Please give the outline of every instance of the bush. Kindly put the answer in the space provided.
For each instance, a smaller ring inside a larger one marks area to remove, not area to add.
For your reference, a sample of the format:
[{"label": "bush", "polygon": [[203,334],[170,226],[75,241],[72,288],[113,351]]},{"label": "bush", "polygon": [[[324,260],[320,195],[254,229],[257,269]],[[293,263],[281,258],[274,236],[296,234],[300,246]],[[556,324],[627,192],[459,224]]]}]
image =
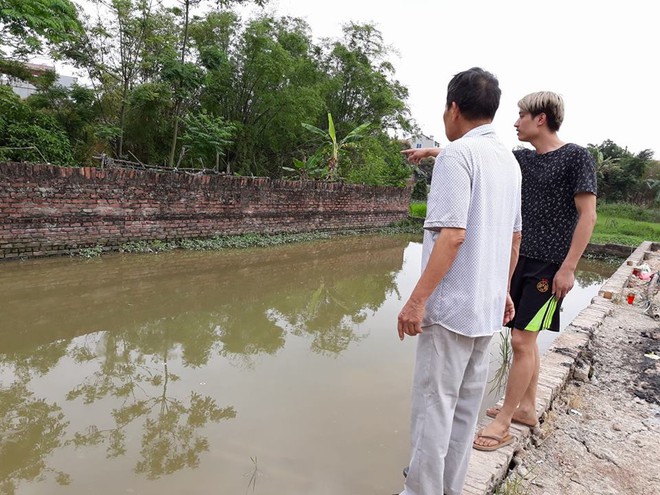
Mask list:
[{"label": "bush", "polygon": [[426,201],[428,194],[428,190],[429,188],[425,178],[420,176],[415,183],[412,193],[412,199],[420,201]]},{"label": "bush", "polygon": [[73,157],[70,142],[64,131],[55,118],[46,112],[33,110],[12,91],[10,87],[0,85],[0,147],[5,147],[0,158],[4,160],[35,162],[47,161],[59,165],[73,165]]},{"label": "bush", "polygon": [[406,163],[400,152],[400,144],[383,134],[364,138],[352,148],[340,161],[340,176],[345,177],[348,182],[382,186],[390,186],[405,187],[407,179],[412,175],[412,169]]}]

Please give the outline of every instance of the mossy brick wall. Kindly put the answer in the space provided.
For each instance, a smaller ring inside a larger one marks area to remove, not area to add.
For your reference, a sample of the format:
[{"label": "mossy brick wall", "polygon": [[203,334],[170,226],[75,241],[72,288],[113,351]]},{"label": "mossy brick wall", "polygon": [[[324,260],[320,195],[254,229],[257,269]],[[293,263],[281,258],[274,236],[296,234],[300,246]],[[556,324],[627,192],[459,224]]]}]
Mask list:
[{"label": "mossy brick wall", "polygon": [[407,217],[411,188],[380,187],[309,181],[294,181],[222,176],[190,175],[119,169],[77,168],[63,168],[38,164],[0,163],[0,259],[67,254],[83,248],[100,245],[112,250],[129,241],[169,240],[255,233],[288,233],[318,230],[363,229],[384,226]]}]

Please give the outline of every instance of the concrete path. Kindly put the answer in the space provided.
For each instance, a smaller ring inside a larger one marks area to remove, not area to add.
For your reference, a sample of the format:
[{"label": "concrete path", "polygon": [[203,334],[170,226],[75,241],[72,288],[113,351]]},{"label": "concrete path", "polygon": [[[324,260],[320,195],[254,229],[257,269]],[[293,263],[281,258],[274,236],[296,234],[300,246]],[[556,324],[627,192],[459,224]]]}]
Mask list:
[{"label": "concrete path", "polygon": [[[537,405],[537,412],[542,421],[541,427],[534,429],[513,424],[511,431],[516,438],[514,443],[492,453],[473,450],[464,495],[489,495],[494,493],[516,495],[660,494],[660,362],[653,357],[660,354],[660,323],[644,312],[646,284],[639,284],[632,270],[643,263],[651,264],[655,271],[660,270],[660,245],[646,242],[639,246],[604,285],[589,307],[585,308],[559,336],[542,358]],[[627,305],[626,298],[630,292],[637,292],[634,305]],[[478,428],[488,423],[489,418],[484,418]]]}]

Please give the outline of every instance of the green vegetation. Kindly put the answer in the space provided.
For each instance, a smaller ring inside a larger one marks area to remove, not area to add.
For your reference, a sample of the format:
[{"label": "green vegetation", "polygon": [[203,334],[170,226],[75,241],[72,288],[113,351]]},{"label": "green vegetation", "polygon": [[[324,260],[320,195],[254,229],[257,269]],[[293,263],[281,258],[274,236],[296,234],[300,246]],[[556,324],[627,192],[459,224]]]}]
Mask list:
[{"label": "green vegetation", "polygon": [[512,353],[511,336],[510,334],[511,330],[507,328],[503,328],[499,335],[500,340],[498,348],[500,359],[500,364],[493,377],[489,382],[490,385],[489,394],[496,390],[499,394],[504,392],[508,379],[513,354]]},{"label": "green vegetation", "polygon": [[660,208],[649,209],[629,204],[604,204],[598,207],[598,220],[591,239],[592,244],[618,244],[630,246],[637,246],[644,241],[660,241]]},{"label": "green vegetation", "polygon": [[[119,247],[119,251],[126,253],[160,253],[180,249],[203,251],[229,249],[239,249],[265,247],[270,247],[287,244],[328,239],[341,236],[370,235],[382,235],[409,234],[418,235],[420,231],[419,224],[406,220],[379,229],[359,230],[346,230],[327,232],[318,231],[314,232],[266,235],[258,234],[247,234],[231,236],[218,236],[206,239],[186,239],[175,241],[163,241],[159,240],[128,242]],[[86,248],[79,251],[75,255],[87,258],[93,258],[101,255],[110,249],[99,246]]]},{"label": "green vegetation", "polygon": [[529,485],[531,481],[517,474],[510,474],[498,487],[495,492],[495,495],[528,495],[530,491]]},{"label": "green vegetation", "polygon": [[[372,24],[345,24],[342,37],[316,42],[307,23],[303,19],[275,16],[262,11],[247,19],[239,15],[236,6],[251,4],[262,7],[268,0],[183,0],[173,3],[144,0],[107,0],[95,3],[99,10],[90,16],[67,0],[7,0],[7,8],[0,7],[0,32],[13,57],[0,51],[0,73],[35,84],[39,92],[22,101],[8,90],[0,92],[0,160],[49,162],[58,165],[98,165],[101,153],[113,159],[179,168],[212,169],[229,174],[278,178],[291,174],[304,179],[322,179],[381,185],[403,186],[412,171],[400,153],[400,144],[391,136],[415,130],[406,104],[407,90],[396,79],[390,58],[393,51]],[[91,87],[61,88],[54,73],[36,77],[20,62],[46,53],[81,70]]]},{"label": "green vegetation", "polygon": [[103,252],[104,250],[102,246],[94,246],[96,247],[84,248],[79,250],[77,254],[79,256],[85,258],[94,258],[99,256],[104,253]]},{"label": "green vegetation", "polygon": [[606,203],[600,202],[597,207],[599,216],[605,216],[641,222],[660,223],[660,205],[657,207],[644,207],[628,203]]},{"label": "green vegetation", "polygon": [[345,148],[355,147],[355,144],[365,137],[369,129],[370,123],[364,123],[349,132],[345,137],[340,140],[337,137],[333,119],[331,113],[327,113],[328,125],[328,130],[326,131],[310,124],[302,123],[303,127],[317,136],[321,141],[321,146],[312,157],[328,155],[326,159],[327,165],[327,177],[332,179],[336,178],[340,155]]},{"label": "green vegetation", "polygon": [[426,218],[426,202],[418,201],[412,201],[410,207],[410,216],[415,217]]},{"label": "green vegetation", "polygon": [[3,0],[0,4],[0,33],[2,41],[0,45],[0,64],[6,60],[5,55],[6,48],[15,56],[25,56],[41,52],[46,48],[50,49],[53,55],[57,54],[55,48],[73,40],[84,33],[77,15],[75,4],[68,0]]},{"label": "green vegetation", "polygon": [[[592,244],[617,244],[629,246],[636,246],[645,241],[653,241],[660,242],[660,208],[644,207],[628,203],[604,203],[598,205],[598,220],[591,239]],[[410,206],[410,216],[415,217],[426,217],[426,202],[413,201]]]},{"label": "green vegetation", "polygon": [[589,144],[588,148],[595,160],[598,185],[599,200],[605,202],[625,202],[640,205],[649,205],[658,204],[660,197],[660,162],[652,160],[653,152],[647,149],[635,154],[627,149],[619,146],[609,139],[598,145]]}]

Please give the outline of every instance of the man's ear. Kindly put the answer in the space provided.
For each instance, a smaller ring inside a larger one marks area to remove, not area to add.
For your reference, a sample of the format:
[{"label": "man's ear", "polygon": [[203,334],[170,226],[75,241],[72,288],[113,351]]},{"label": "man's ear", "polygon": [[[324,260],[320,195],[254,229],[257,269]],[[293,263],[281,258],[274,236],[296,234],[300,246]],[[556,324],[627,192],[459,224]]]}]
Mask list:
[{"label": "man's ear", "polygon": [[452,101],[452,102],[449,108],[449,112],[448,112],[451,119],[455,121],[459,116],[460,114],[460,109],[455,101]]},{"label": "man's ear", "polygon": [[547,116],[546,114],[542,112],[543,113],[538,114],[535,118],[538,128],[539,127],[547,123]]}]

